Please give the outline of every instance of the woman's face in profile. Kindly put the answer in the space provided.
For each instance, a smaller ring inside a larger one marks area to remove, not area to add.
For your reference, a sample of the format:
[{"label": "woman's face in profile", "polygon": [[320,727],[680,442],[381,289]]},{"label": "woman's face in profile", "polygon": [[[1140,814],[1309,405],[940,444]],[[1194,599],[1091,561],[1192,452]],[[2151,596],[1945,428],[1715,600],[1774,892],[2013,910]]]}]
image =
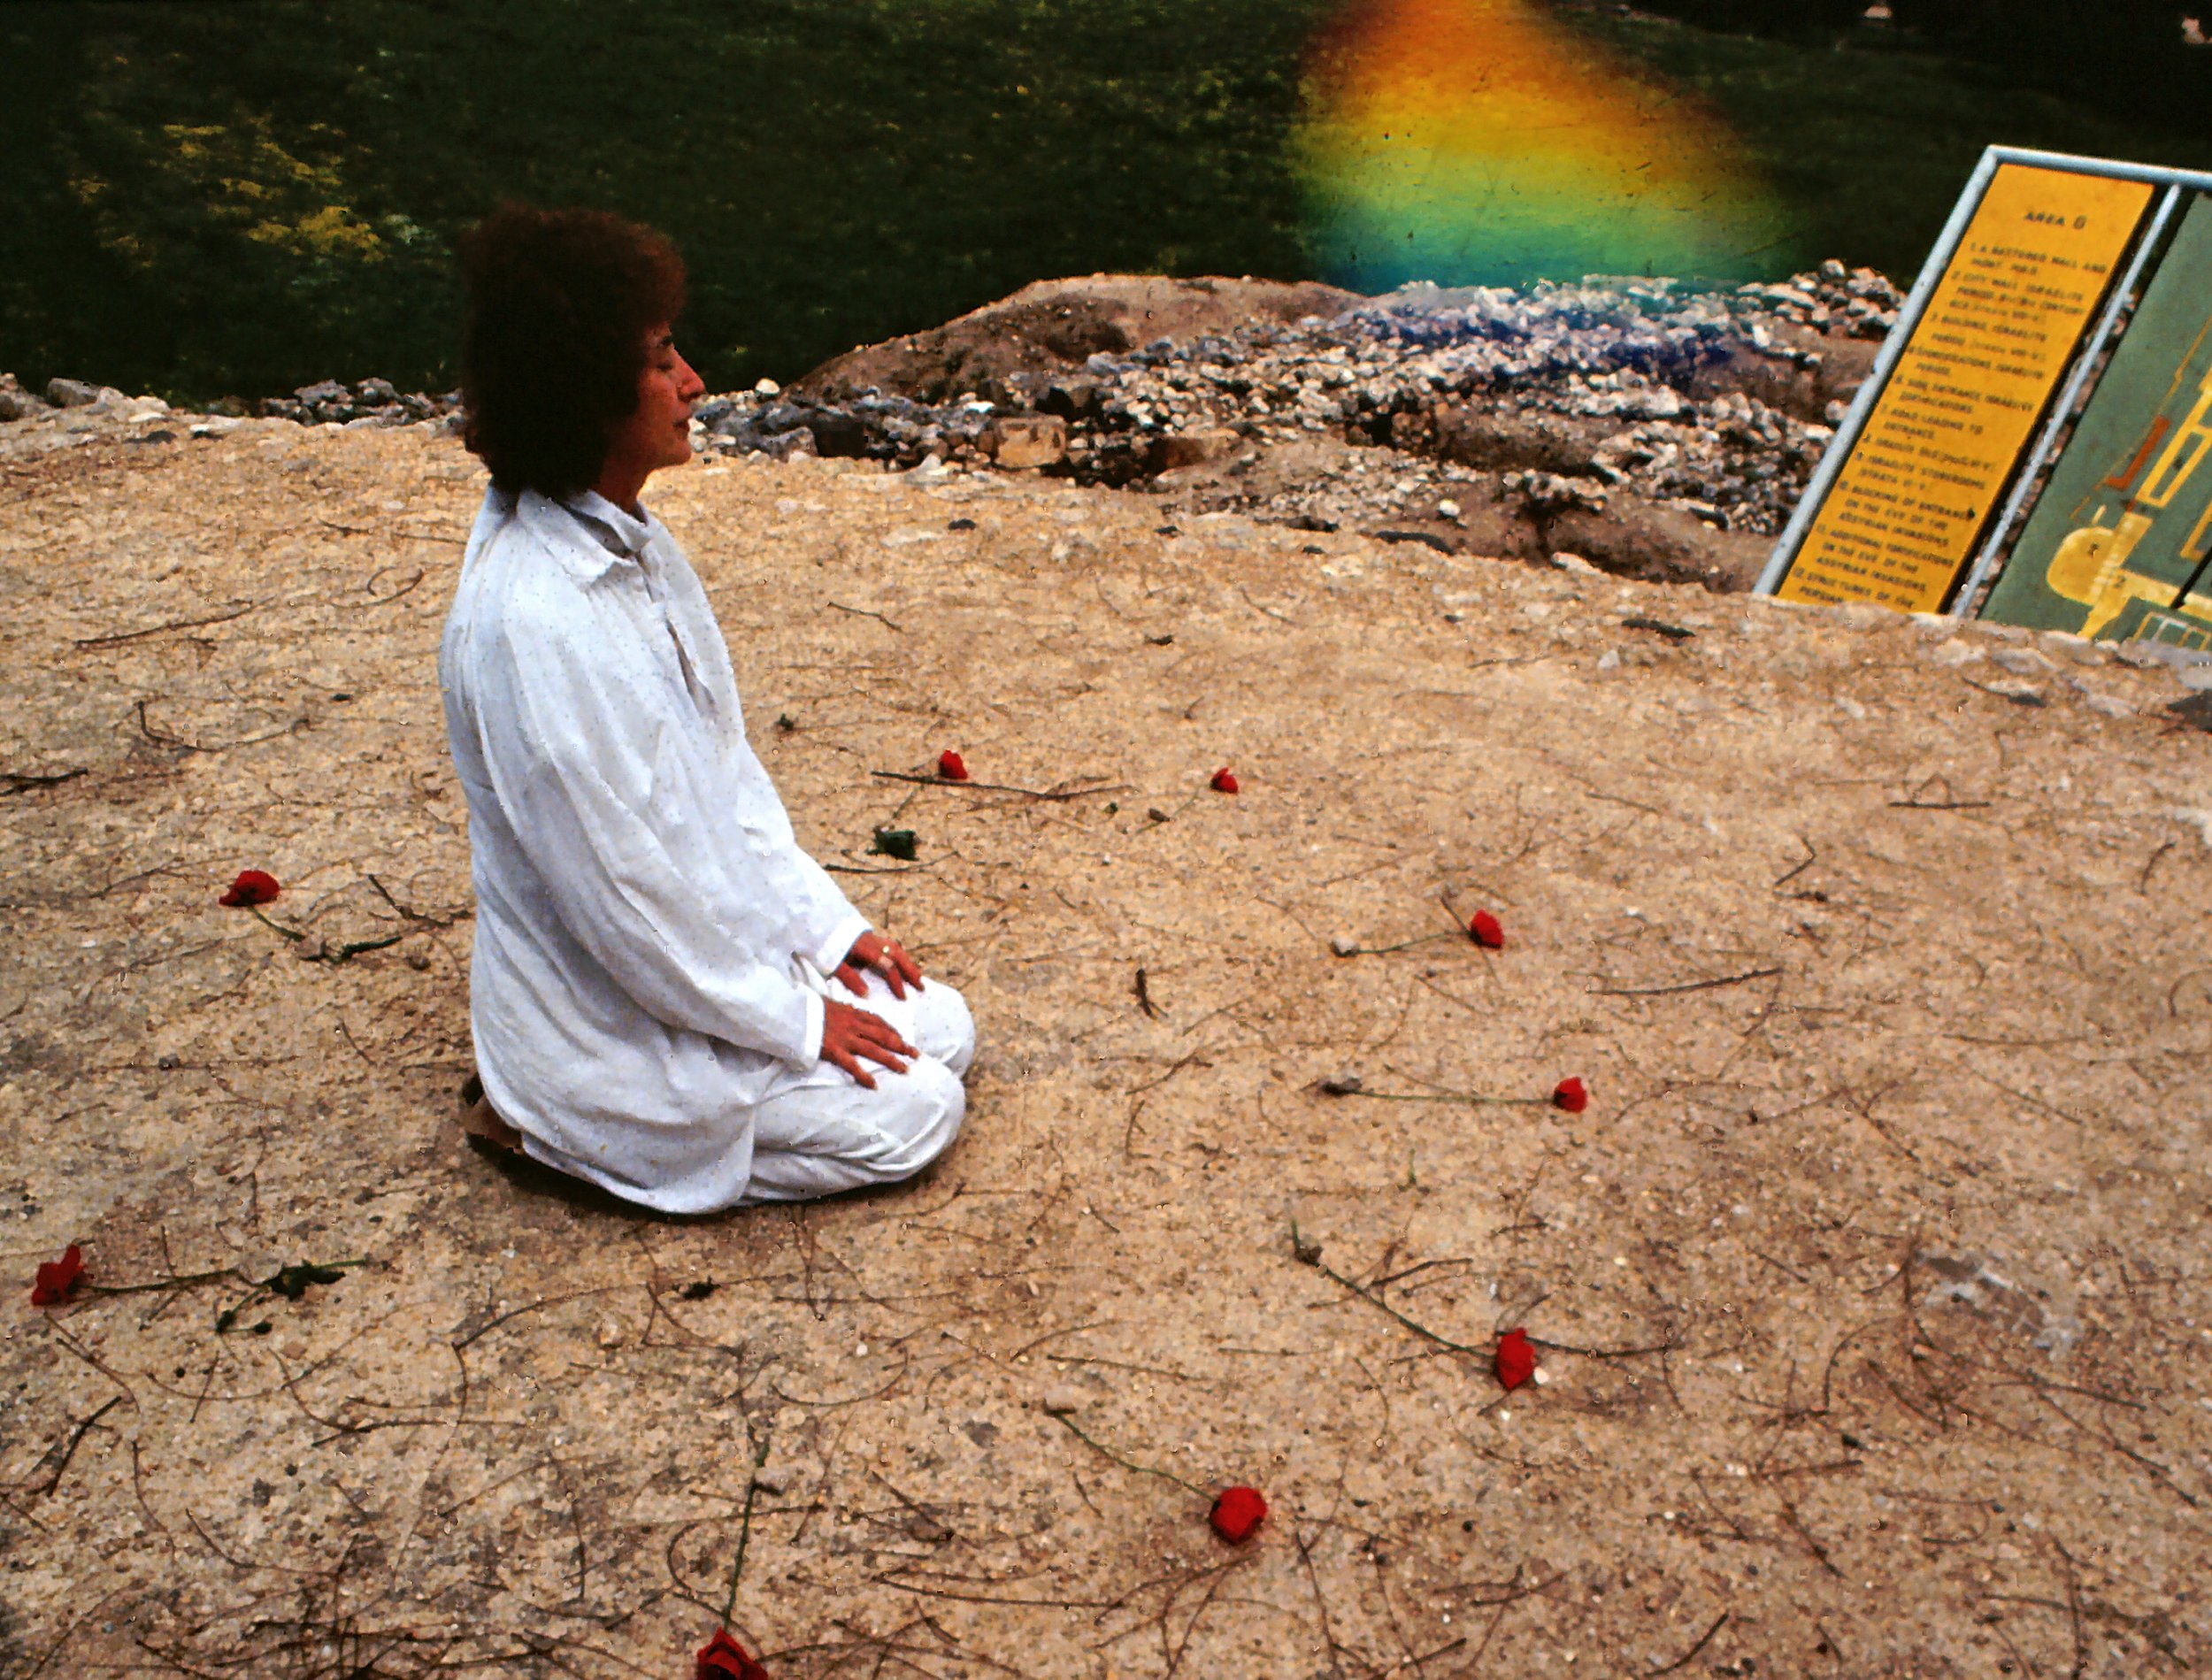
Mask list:
[{"label": "woman's face in profile", "polygon": [[647,331],[646,362],[639,375],[637,406],[616,429],[610,449],[608,465],[626,467],[641,484],[645,475],[660,468],[682,465],[692,456],[688,430],[693,403],[704,391],[703,382],[676,349],[671,325],[661,322]]}]

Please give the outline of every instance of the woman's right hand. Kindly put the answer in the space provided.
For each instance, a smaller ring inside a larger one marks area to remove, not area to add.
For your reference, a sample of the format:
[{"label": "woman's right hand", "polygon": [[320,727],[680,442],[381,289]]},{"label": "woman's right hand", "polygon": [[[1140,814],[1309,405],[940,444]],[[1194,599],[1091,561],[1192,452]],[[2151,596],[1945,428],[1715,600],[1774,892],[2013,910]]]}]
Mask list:
[{"label": "woman's right hand", "polygon": [[905,1072],[907,1059],[918,1054],[883,1018],[856,1007],[826,997],[821,1059],[842,1069],[863,1088],[876,1089],[876,1079],[860,1064],[863,1057],[895,1072]]}]

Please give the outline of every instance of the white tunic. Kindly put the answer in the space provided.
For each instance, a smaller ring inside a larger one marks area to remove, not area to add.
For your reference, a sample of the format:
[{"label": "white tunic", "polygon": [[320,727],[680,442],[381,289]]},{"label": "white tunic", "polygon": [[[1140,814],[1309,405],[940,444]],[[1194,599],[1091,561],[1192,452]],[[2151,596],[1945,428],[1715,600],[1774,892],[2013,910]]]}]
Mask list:
[{"label": "white tunic", "polygon": [[753,1110],[774,1087],[818,1067],[825,1015],[819,977],[841,962],[869,924],[796,841],[780,799],[746,738],[728,653],[696,574],[657,519],[634,519],[591,492],[559,504],[533,491],[513,497],[491,490],[477,519],[441,644],[439,667],[451,750],[467,800],[477,914],[470,985],[477,1067],[497,1112],[521,1131],[531,1157],[669,1212],[728,1207],[743,1197],[753,1164]]}]

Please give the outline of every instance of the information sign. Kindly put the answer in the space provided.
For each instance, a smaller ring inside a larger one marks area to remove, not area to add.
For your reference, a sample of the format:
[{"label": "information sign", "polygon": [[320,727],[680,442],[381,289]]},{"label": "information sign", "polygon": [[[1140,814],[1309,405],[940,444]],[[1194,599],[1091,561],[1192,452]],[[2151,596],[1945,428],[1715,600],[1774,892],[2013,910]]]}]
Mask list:
[{"label": "information sign", "polygon": [[1984,618],[2110,640],[2141,639],[2197,648],[2212,646],[2212,602],[2193,591],[2204,581],[2212,541],[2212,199],[2194,199],[1982,610]]},{"label": "information sign", "polygon": [[1801,512],[1776,592],[1785,599],[1829,602],[1870,601],[1905,610],[1936,611],[1951,594],[2034,431],[2074,361],[2115,272],[2139,231],[2154,190],[2147,182],[2008,162],[1997,167],[1932,286],[1924,275],[1917,318],[1899,323],[1904,339],[1855,434],[1836,441],[1845,456],[1816,505]]}]

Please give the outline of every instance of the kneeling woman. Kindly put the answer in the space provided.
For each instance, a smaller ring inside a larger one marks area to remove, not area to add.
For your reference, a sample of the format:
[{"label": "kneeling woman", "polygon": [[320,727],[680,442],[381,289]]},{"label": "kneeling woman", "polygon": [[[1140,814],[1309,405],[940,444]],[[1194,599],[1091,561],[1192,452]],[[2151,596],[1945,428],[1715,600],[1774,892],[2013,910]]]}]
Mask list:
[{"label": "kneeling woman", "polygon": [[974,1028],[962,998],[871,926],[797,842],[779,796],[746,738],[730,658],[702,586],[677,544],[637,499],[649,474],[689,459],[689,411],[703,387],[673,346],[684,271],[664,239],[609,215],[506,207],[473,230],[462,247],[470,308],[464,352],[467,441],[492,474],[441,642],[439,666],[451,751],[467,798],[477,915],[471,980],[472,1024],[481,1090],[465,1093],[465,1127],[639,1203],[680,1214],[818,1195],[911,1176],[946,1148],[961,1124]]}]

